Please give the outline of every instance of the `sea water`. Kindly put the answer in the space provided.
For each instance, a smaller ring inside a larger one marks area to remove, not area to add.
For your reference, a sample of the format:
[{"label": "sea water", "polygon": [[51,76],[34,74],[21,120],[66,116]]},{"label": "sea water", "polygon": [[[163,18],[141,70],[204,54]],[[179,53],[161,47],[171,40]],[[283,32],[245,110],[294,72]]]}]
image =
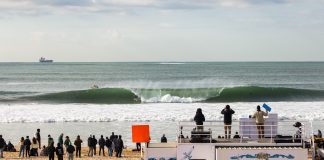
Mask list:
[{"label": "sea water", "polygon": [[[323,119],[324,111],[324,63],[320,62],[185,62],[178,63],[158,62],[149,62],[139,63],[0,63],[0,134],[14,142],[18,141],[19,137],[28,135],[32,136],[37,128],[41,128],[44,139],[48,133],[56,136],[63,132],[73,137],[79,134],[85,139],[90,134],[103,135],[107,136],[113,131],[122,135],[131,144],[131,124],[147,123],[151,125],[152,140],[157,140],[164,132],[170,140],[175,140],[177,121],[191,121],[197,108],[202,108],[207,120],[222,120],[221,110],[228,103],[235,111],[234,119],[251,114],[255,111],[256,106],[266,103],[272,108],[272,112],[278,113],[279,119],[286,120],[315,120],[317,129],[324,129]],[[94,85],[98,85],[100,89],[90,89]]]}]

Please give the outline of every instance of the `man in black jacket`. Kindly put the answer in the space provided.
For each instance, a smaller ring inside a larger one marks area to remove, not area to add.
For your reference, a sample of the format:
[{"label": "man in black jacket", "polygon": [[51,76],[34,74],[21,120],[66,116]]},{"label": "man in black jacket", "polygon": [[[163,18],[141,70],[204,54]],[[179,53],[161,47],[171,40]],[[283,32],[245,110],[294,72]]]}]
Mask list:
[{"label": "man in black jacket", "polygon": [[122,152],[124,147],[124,143],[123,142],[122,137],[120,134],[119,137],[116,141],[116,157],[121,157]]},{"label": "man in black jacket", "polygon": [[103,152],[103,156],[105,156],[104,148],[105,146],[105,140],[102,134],[101,137],[99,140],[99,157],[101,154],[101,150]]},{"label": "man in black jacket", "polygon": [[3,140],[2,135],[0,135],[0,158],[5,158],[3,156],[3,152],[6,145],[6,143],[4,139]]},{"label": "man in black jacket", "polygon": [[221,111],[221,114],[225,115],[224,116],[224,125],[225,135],[225,139],[230,139],[231,137],[231,128],[232,120],[232,116],[235,112],[235,111],[231,109],[229,105],[225,105],[227,106]]},{"label": "man in black jacket", "polygon": [[96,155],[96,146],[98,142],[96,138],[95,139],[95,135],[93,135],[92,142],[93,140],[93,144],[92,144],[94,152],[94,155]]},{"label": "man in black jacket", "polygon": [[24,140],[25,150],[26,153],[25,154],[26,158],[28,154],[28,157],[30,157],[30,148],[31,142],[28,135],[27,137],[26,135],[26,139]]}]

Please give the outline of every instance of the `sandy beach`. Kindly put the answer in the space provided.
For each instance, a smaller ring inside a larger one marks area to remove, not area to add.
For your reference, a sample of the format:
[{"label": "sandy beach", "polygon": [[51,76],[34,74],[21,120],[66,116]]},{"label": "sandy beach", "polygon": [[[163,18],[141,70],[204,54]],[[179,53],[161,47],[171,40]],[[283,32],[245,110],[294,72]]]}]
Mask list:
[{"label": "sandy beach", "polygon": [[[84,147],[83,147],[81,151],[81,158],[75,158],[74,156],[74,159],[82,159],[86,160],[90,159],[92,160],[109,159],[117,159],[121,160],[125,159],[130,160],[139,160],[140,158],[140,152],[138,151],[132,151],[132,149],[131,148],[127,149],[124,149],[122,154],[122,158],[110,157],[107,156],[107,150],[105,150],[105,156],[99,156],[97,152],[97,155],[93,157],[88,157],[87,152],[88,154],[88,148]],[[4,158],[5,160],[16,159],[36,159],[43,160],[48,159],[48,157],[42,156],[37,157],[33,157],[33,156],[29,158],[19,158],[19,152],[4,152]],[[56,155],[55,154],[55,159],[57,159]],[[17,147],[16,148],[17,150]],[[65,157],[64,158],[65,160]]]}]

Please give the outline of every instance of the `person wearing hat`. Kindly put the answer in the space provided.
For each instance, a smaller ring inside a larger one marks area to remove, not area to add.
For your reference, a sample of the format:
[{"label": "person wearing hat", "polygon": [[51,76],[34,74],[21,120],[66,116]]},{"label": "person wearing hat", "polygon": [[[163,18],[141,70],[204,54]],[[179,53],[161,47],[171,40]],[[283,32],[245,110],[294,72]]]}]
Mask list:
[{"label": "person wearing hat", "polygon": [[255,118],[258,132],[258,138],[260,139],[264,138],[264,116],[268,116],[268,111],[264,112],[265,111],[261,111],[261,108],[258,104],[257,109],[257,111],[253,114],[252,118]]}]

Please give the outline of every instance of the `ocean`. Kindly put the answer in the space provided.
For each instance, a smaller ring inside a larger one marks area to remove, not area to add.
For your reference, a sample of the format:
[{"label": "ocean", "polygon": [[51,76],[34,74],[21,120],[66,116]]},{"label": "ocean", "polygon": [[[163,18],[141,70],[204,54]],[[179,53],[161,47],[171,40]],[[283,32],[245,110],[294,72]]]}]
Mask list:
[{"label": "ocean", "polygon": [[[272,112],[278,113],[279,119],[286,120],[316,120],[315,126],[319,129],[324,127],[324,66],[324,62],[171,62],[136,62],[128,63],[124,62],[90,63],[56,63],[0,63],[0,133],[12,141],[17,143],[20,136],[33,135],[37,128],[41,128],[44,139],[48,133],[56,136],[63,132],[75,136],[79,134],[85,138],[90,134],[103,134],[107,135],[114,131],[119,134],[125,135],[126,140],[131,146],[131,125],[146,123],[151,125],[152,140],[157,140],[164,132],[170,140],[175,140],[178,121],[191,121],[197,108],[202,108],[207,120],[222,120],[221,110],[228,103],[236,112],[233,118],[237,120],[239,117],[251,114],[255,111],[256,106],[265,103],[272,107]],[[99,89],[90,89],[94,85],[98,85]]]}]

